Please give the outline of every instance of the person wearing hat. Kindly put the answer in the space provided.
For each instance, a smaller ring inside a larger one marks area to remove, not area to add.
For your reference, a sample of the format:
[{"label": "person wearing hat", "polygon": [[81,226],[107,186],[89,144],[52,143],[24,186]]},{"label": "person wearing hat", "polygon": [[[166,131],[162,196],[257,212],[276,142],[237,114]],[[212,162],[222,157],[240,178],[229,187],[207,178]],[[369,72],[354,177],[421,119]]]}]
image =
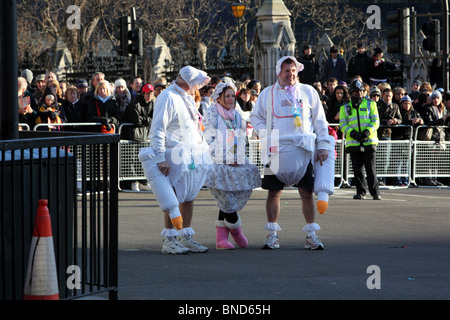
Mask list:
[{"label": "person wearing hat", "polygon": [[33,94],[33,95],[36,100],[36,101],[40,101],[42,97],[43,92],[45,89],[45,74],[39,74],[36,78],[36,89]]},{"label": "person wearing hat", "polygon": [[[280,197],[285,186],[296,185],[302,201],[302,211],[306,224],[302,230],[306,232],[305,249],[320,250],[325,248],[316,233],[321,228],[316,222],[313,193],[318,195],[317,207],[320,213],[325,212],[328,204],[328,196],[334,192],[334,157],[330,155],[334,153],[335,139],[328,134],[328,126],[319,96],[315,88],[298,82],[297,75],[304,67],[295,57],[285,56],[278,60],[276,67],[277,81],[274,85],[266,87],[260,94],[250,117],[251,123],[261,140],[263,161],[265,168],[262,188],[268,190],[266,209],[267,222],[264,228],[269,232],[263,248],[268,249],[279,249],[278,233],[281,229],[278,223],[278,219],[280,212]],[[320,169],[329,169],[328,162],[332,162],[331,172],[323,173]]]},{"label": "person wearing hat", "polygon": [[431,140],[437,143],[443,142],[445,138],[444,129],[438,126],[444,126],[448,121],[449,116],[446,108],[442,100],[442,95],[440,91],[434,90],[431,94],[431,104],[426,105],[423,116],[424,121],[426,126],[434,126],[432,135]]},{"label": "person wearing hat", "polygon": [[[181,254],[191,252],[206,252],[208,248],[200,244],[193,239],[194,231],[191,225],[193,216],[194,200],[200,190],[203,186],[212,167],[212,161],[209,156],[209,148],[203,136],[203,126],[193,97],[190,93],[201,88],[211,80],[205,72],[190,66],[186,66],[181,69],[175,81],[159,95],[155,102],[152,125],[150,129],[150,147],[142,148],[139,155],[146,177],[164,215],[164,227],[161,234],[164,238],[162,252],[166,254]],[[177,236],[181,236],[180,241]]]},{"label": "person wearing hat", "polygon": [[238,212],[242,210],[252,193],[253,189],[261,187],[261,180],[259,171],[256,165],[252,164],[245,155],[246,139],[246,122],[237,110],[235,98],[237,89],[233,83],[221,83],[217,85],[212,97],[215,103],[208,109],[204,117],[205,129],[205,137],[210,147],[214,167],[205,184],[210,190],[216,201],[219,208],[219,214],[216,223],[216,249],[232,249],[236,247],[227,240],[230,232],[237,246],[244,248],[248,246],[248,241],[242,232],[241,221]]},{"label": "person wearing hat", "polygon": [[85,93],[89,91],[89,88],[87,80],[83,79],[78,79],[75,83],[75,85],[78,91],[80,96],[80,101],[81,99]]},{"label": "person wearing hat", "polygon": [[163,90],[167,87],[165,83],[161,82],[158,82],[154,84],[154,98],[156,99]]},{"label": "person wearing hat", "polygon": [[352,78],[358,75],[362,78],[364,82],[369,83],[368,71],[371,58],[367,53],[364,44],[358,43],[356,55],[351,58],[348,67],[348,78]]},{"label": "person wearing hat", "polygon": [[313,85],[314,81],[318,78],[319,74],[319,65],[315,56],[312,52],[312,48],[309,44],[305,44],[302,49],[302,54],[300,57],[299,62],[304,65],[304,70],[299,73],[300,82],[306,84]]},{"label": "person wearing hat", "polygon": [[341,106],[340,111],[340,128],[345,136],[345,149],[350,155],[354,176],[353,182],[355,183],[357,192],[353,199],[364,199],[366,194],[364,172],[365,167],[367,177],[368,189],[374,200],[381,200],[376,170],[376,147],[378,143],[377,130],[380,123],[377,106],[375,102],[369,99],[364,98],[364,86],[362,82],[358,80],[354,80],[351,84],[349,90],[351,99],[348,103]]},{"label": "person wearing hat", "polygon": [[372,101],[376,102],[377,106],[379,106],[381,102],[381,91],[377,86],[373,86],[370,90],[369,96]]},{"label": "person wearing hat", "polygon": [[122,119],[123,119],[125,112],[125,111],[127,107],[131,101],[132,100],[130,91],[127,87],[125,80],[121,78],[120,78],[115,81],[114,86],[114,93],[113,93],[116,101],[119,107],[119,114],[121,118]]},{"label": "person wearing hat", "polygon": [[[150,84],[145,84],[142,88],[140,93],[127,105],[124,113],[123,122],[126,123],[130,123],[133,125],[123,125],[121,132],[121,139],[130,140],[141,142],[146,142],[149,138],[149,134],[153,116],[154,104],[154,87]],[[151,187],[145,179],[141,181],[131,181],[131,190],[135,192],[146,191],[151,191]],[[116,84],[123,84],[125,89],[128,90],[126,87],[125,81],[118,83],[116,80]],[[129,169],[133,171],[135,169],[131,168]]]},{"label": "person wearing hat", "polygon": [[[407,95],[406,95],[401,98],[400,103],[400,111],[402,119],[402,124],[409,126],[416,127],[425,124],[419,113],[413,107],[413,102],[411,98]],[[411,130],[408,128],[402,131],[401,140],[409,140],[411,136]]]},{"label": "person wearing hat", "polygon": [[23,69],[20,76],[26,79],[27,83],[27,91],[31,93],[32,94],[34,93],[34,89],[31,86],[31,84],[33,80],[33,73],[32,71],[28,69]]},{"label": "person wearing hat", "polygon": [[422,84],[420,80],[416,79],[417,80],[414,80],[411,86],[411,92],[409,95],[412,101],[416,103],[419,95],[420,93],[420,89],[419,91],[421,84]]}]

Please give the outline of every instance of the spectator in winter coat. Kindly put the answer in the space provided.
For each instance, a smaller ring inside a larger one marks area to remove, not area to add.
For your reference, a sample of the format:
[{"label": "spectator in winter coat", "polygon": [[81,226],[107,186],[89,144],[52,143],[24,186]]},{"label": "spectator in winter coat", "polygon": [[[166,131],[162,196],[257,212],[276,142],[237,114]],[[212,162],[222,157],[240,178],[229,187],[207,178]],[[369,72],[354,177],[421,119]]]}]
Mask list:
[{"label": "spectator in winter coat", "polygon": [[[108,81],[101,81],[97,86],[94,92],[93,98],[88,101],[87,112],[87,118],[88,122],[102,123],[106,130],[111,130],[114,124],[116,131],[120,123],[119,108],[115,99],[112,93],[111,87]],[[102,128],[100,128],[97,126],[96,131],[100,133]]]},{"label": "spectator in winter coat", "polygon": [[[84,118],[83,112],[81,108],[80,101],[80,96],[78,90],[75,86],[69,86],[65,93],[65,98],[62,103],[64,110],[66,114],[67,122],[70,123],[78,123],[83,122],[83,116]],[[70,131],[75,131],[84,132],[87,127],[79,126],[65,126],[65,130]]]},{"label": "spectator in winter coat", "polygon": [[310,45],[305,45],[303,48],[303,53],[300,58],[299,62],[304,65],[304,69],[299,74],[300,82],[306,84],[312,85],[318,76],[319,72],[319,66],[314,54],[312,54],[312,49]]},{"label": "spectator in winter coat", "polygon": [[344,59],[340,57],[338,57],[338,50],[335,46],[330,49],[330,57],[327,61],[324,68],[323,79],[324,80],[326,80],[332,77],[336,78],[338,82],[341,81],[346,81],[347,76],[346,67],[346,63]]},{"label": "spectator in winter coat", "polygon": [[348,66],[348,73],[349,79],[358,75],[361,77],[364,82],[369,83],[368,71],[371,58],[367,53],[364,45],[360,43],[358,45],[358,50],[357,54],[353,57],[351,59]]},{"label": "spectator in winter coat", "polygon": [[[124,116],[124,122],[134,124],[131,126],[124,126],[121,133],[122,139],[131,140],[142,142],[149,140],[149,134],[153,116],[154,101],[153,97],[154,93],[154,87],[150,84],[146,84],[141,88],[141,93],[137,95],[127,107]],[[150,191],[151,189],[146,179],[139,181],[131,181],[131,190],[135,192],[144,191]]]},{"label": "spectator in winter coat", "polygon": [[391,71],[392,71],[396,68],[395,64],[385,61],[381,48],[375,48],[374,53],[371,60],[369,64],[369,76],[371,85],[377,85],[381,83],[387,82],[389,76]]}]

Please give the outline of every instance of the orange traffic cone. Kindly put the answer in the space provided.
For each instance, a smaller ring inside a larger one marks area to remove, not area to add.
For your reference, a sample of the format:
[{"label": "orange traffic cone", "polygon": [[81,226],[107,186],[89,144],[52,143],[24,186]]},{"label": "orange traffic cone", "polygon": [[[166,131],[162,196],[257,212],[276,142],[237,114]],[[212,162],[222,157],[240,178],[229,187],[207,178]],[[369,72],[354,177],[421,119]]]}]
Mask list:
[{"label": "orange traffic cone", "polygon": [[50,217],[49,211],[47,205],[49,201],[40,199],[38,206],[34,229],[29,256],[27,273],[25,281],[23,297],[24,300],[59,300],[59,294],[56,265]]}]

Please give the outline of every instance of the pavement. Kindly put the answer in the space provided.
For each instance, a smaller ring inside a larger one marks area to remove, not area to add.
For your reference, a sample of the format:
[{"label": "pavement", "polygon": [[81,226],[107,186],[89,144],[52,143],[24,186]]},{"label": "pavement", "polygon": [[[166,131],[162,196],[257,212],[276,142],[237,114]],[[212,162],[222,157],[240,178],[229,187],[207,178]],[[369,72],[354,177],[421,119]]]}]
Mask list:
[{"label": "pavement", "polygon": [[152,193],[140,193],[120,192],[119,197],[119,300],[177,300],[183,307],[186,300],[215,301],[257,301],[261,302],[299,300],[450,300],[450,205],[448,188],[409,188],[381,189],[382,200],[353,200],[354,189],[338,189],[330,199],[328,211],[317,217],[316,221],[322,228],[317,232],[326,248],[320,252],[303,249],[305,234],[301,230],[305,223],[301,210],[301,202],[297,190],[285,190],[282,196],[279,223],[282,229],[279,233],[280,250],[261,250],[268,232],[263,228],[266,222],[265,203],[267,192],[263,190],[255,190],[241,214],[243,230],[249,241],[249,247],[244,249],[215,250],[215,222],[218,212],[216,204],[208,190],[202,190],[196,199],[192,226],[196,232],[194,239],[210,248],[206,254],[167,255],[161,254],[163,216]]}]

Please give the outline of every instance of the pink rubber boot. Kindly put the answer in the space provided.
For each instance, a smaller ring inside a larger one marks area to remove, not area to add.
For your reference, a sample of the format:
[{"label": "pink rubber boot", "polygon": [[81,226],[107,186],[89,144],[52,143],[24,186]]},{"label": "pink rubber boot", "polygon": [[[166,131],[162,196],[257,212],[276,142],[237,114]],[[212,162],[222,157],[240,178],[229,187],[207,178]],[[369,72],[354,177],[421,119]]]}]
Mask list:
[{"label": "pink rubber boot", "polygon": [[216,249],[226,249],[224,250],[231,249],[235,249],[234,245],[230,242],[228,240],[229,231],[222,220],[217,220],[216,223]]},{"label": "pink rubber boot", "polygon": [[242,248],[246,248],[248,245],[248,241],[244,234],[242,233],[241,220],[239,214],[238,216],[238,220],[237,222],[233,224],[226,221],[226,218],[224,221],[225,226],[228,228],[235,242],[238,246]]}]

